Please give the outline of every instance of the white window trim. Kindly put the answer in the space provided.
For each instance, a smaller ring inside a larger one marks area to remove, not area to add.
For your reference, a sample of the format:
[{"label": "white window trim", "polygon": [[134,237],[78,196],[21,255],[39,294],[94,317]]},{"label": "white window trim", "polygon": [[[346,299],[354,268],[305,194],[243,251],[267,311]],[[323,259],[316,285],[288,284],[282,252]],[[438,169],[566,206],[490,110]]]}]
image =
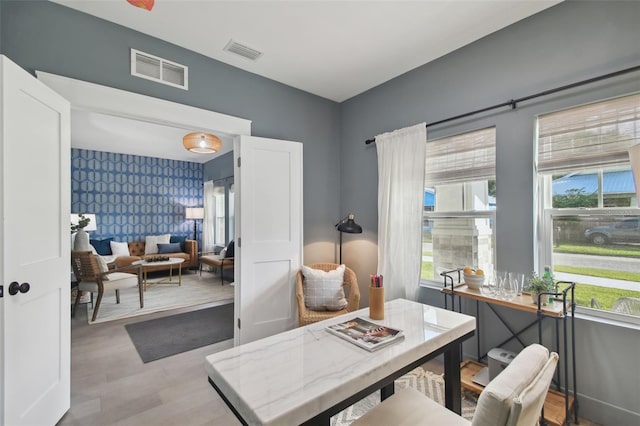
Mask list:
[{"label": "white window trim", "polygon": [[495,210],[472,210],[470,211],[462,211],[440,212],[424,212],[422,217],[437,218],[486,218],[495,219]]}]

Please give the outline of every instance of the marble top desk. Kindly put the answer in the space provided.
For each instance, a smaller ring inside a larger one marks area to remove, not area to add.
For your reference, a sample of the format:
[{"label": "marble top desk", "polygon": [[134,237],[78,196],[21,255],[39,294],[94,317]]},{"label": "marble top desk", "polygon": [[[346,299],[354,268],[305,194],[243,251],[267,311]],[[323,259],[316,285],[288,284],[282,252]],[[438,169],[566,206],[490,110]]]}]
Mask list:
[{"label": "marble top desk", "polygon": [[447,407],[460,413],[460,377],[461,345],[463,341],[473,336],[476,322],[474,317],[402,299],[385,302],[385,319],[377,323],[404,330],[404,339],[376,351],[370,352],[325,331],[326,326],[358,316],[368,319],[368,308],[282,333],[207,356],[205,366],[210,382],[243,424],[267,425],[329,424],[330,417],[380,388],[383,399],[393,394],[393,380],[439,354],[445,354],[445,399]]}]

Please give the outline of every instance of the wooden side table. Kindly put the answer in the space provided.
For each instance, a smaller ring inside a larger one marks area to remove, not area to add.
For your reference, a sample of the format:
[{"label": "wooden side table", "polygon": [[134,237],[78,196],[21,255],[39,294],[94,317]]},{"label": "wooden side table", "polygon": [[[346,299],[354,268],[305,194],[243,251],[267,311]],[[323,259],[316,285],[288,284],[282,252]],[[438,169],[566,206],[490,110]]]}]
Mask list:
[{"label": "wooden side table", "polygon": [[[481,301],[487,306],[510,332],[511,336],[495,346],[499,347],[513,340],[517,340],[523,347],[527,345],[520,336],[523,332],[537,325],[538,329],[538,343],[542,344],[542,321],[546,318],[555,319],[555,349],[564,360],[562,369],[559,362],[555,382],[559,389],[562,380],[564,387],[564,392],[556,392],[556,397],[550,405],[556,407],[555,411],[550,408],[551,414],[548,418],[545,410],[545,419],[553,424],[569,424],[572,410],[576,424],[578,420],[577,379],[575,344],[575,304],[574,297],[575,283],[560,281],[556,283],[562,290],[555,293],[549,293],[555,300],[547,305],[541,305],[539,298],[537,305],[531,302],[530,294],[524,294],[512,300],[506,300],[484,294],[479,290],[471,289],[460,283],[460,269],[442,272],[445,284],[442,290],[445,298],[445,308],[448,308],[448,300],[451,299],[451,310],[455,310],[455,302],[456,296],[476,301],[476,312],[479,312]],[[536,318],[531,323],[517,330],[496,310],[495,305],[530,313],[535,314]],[[486,357],[488,353],[481,353],[481,331],[480,316],[477,314],[477,353],[478,361]],[[569,391],[568,360],[570,352],[572,357],[573,387],[572,396]],[[569,351],[567,318],[571,318],[571,351]],[[560,336],[560,324],[563,324],[563,343],[561,351]],[[461,303],[459,302],[457,311],[461,311]],[[474,364],[467,364],[467,368],[471,368]],[[466,388],[474,390],[470,384]],[[456,272],[458,277],[457,284],[455,278]],[[561,415],[557,415],[559,406]],[[477,384],[469,380],[477,388]],[[558,396],[562,399],[558,403]]]}]

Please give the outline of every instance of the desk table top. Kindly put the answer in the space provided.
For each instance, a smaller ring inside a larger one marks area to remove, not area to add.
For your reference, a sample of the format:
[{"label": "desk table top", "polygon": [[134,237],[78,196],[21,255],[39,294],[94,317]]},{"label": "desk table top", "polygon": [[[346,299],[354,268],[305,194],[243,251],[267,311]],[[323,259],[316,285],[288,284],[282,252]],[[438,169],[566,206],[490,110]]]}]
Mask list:
[{"label": "desk table top", "polygon": [[[385,319],[380,321],[370,320],[367,308],[285,332],[210,355],[206,358],[205,368],[210,378],[248,424],[279,425],[299,424],[319,414],[416,361],[439,350],[452,341],[462,338],[475,330],[475,317],[402,299],[396,299],[385,304]],[[370,352],[326,331],[326,327],[355,317],[359,317],[404,331],[404,338],[374,352]]]}]

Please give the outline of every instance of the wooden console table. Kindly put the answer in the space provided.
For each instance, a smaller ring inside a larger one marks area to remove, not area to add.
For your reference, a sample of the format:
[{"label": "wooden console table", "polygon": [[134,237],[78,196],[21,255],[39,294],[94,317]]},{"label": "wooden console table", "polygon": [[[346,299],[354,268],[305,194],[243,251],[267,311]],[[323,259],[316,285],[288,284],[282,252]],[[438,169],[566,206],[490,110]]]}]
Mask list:
[{"label": "wooden console table", "polygon": [[[578,423],[578,403],[577,399],[575,351],[575,306],[574,297],[575,283],[562,281],[556,283],[559,289],[556,293],[545,293],[552,297],[554,301],[542,306],[539,296],[537,304],[532,302],[530,294],[525,294],[518,296],[512,300],[507,300],[483,294],[480,290],[471,289],[460,283],[460,269],[443,272],[444,286],[442,290],[445,298],[445,308],[449,310],[449,299],[451,303],[451,310],[455,310],[455,300],[458,295],[458,312],[461,312],[461,297],[476,301],[476,312],[479,312],[480,302],[486,304],[512,335],[500,343],[495,347],[501,347],[512,340],[516,340],[524,347],[528,345],[521,337],[522,333],[537,325],[538,329],[538,343],[543,344],[542,333],[542,321],[546,318],[555,319],[555,351],[559,353],[564,360],[563,369],[559,363],[556,375],[555,383],[559,390],[563,375],[564,393],[550,390],[545,403],[545,421],[555,425],[570,424],[571,411],[573,411],[575,423]],[[494,306],[501,306],[537,315],[535,320],[518,330],[511,326],[505,317]],[[465,361],[461,369],[462,381],[462,386],[475,392],[481,391],[482,387],[471,380],[483,364]],[[571,317],[571,349],[573,380],[573,391],[571,396],[568,386],[569,380],[568,372],[569,362],[568,324],[566,320]],[[476,315],[477,344],[477,361],[487,357],[488,351],[483,353],[481,349],[481,331],[480,315]],[[563,326],[563,339],[562,352],[560,348],[560,326],[561,322]],[[457,272],[457,281],[455,277]]]}]

